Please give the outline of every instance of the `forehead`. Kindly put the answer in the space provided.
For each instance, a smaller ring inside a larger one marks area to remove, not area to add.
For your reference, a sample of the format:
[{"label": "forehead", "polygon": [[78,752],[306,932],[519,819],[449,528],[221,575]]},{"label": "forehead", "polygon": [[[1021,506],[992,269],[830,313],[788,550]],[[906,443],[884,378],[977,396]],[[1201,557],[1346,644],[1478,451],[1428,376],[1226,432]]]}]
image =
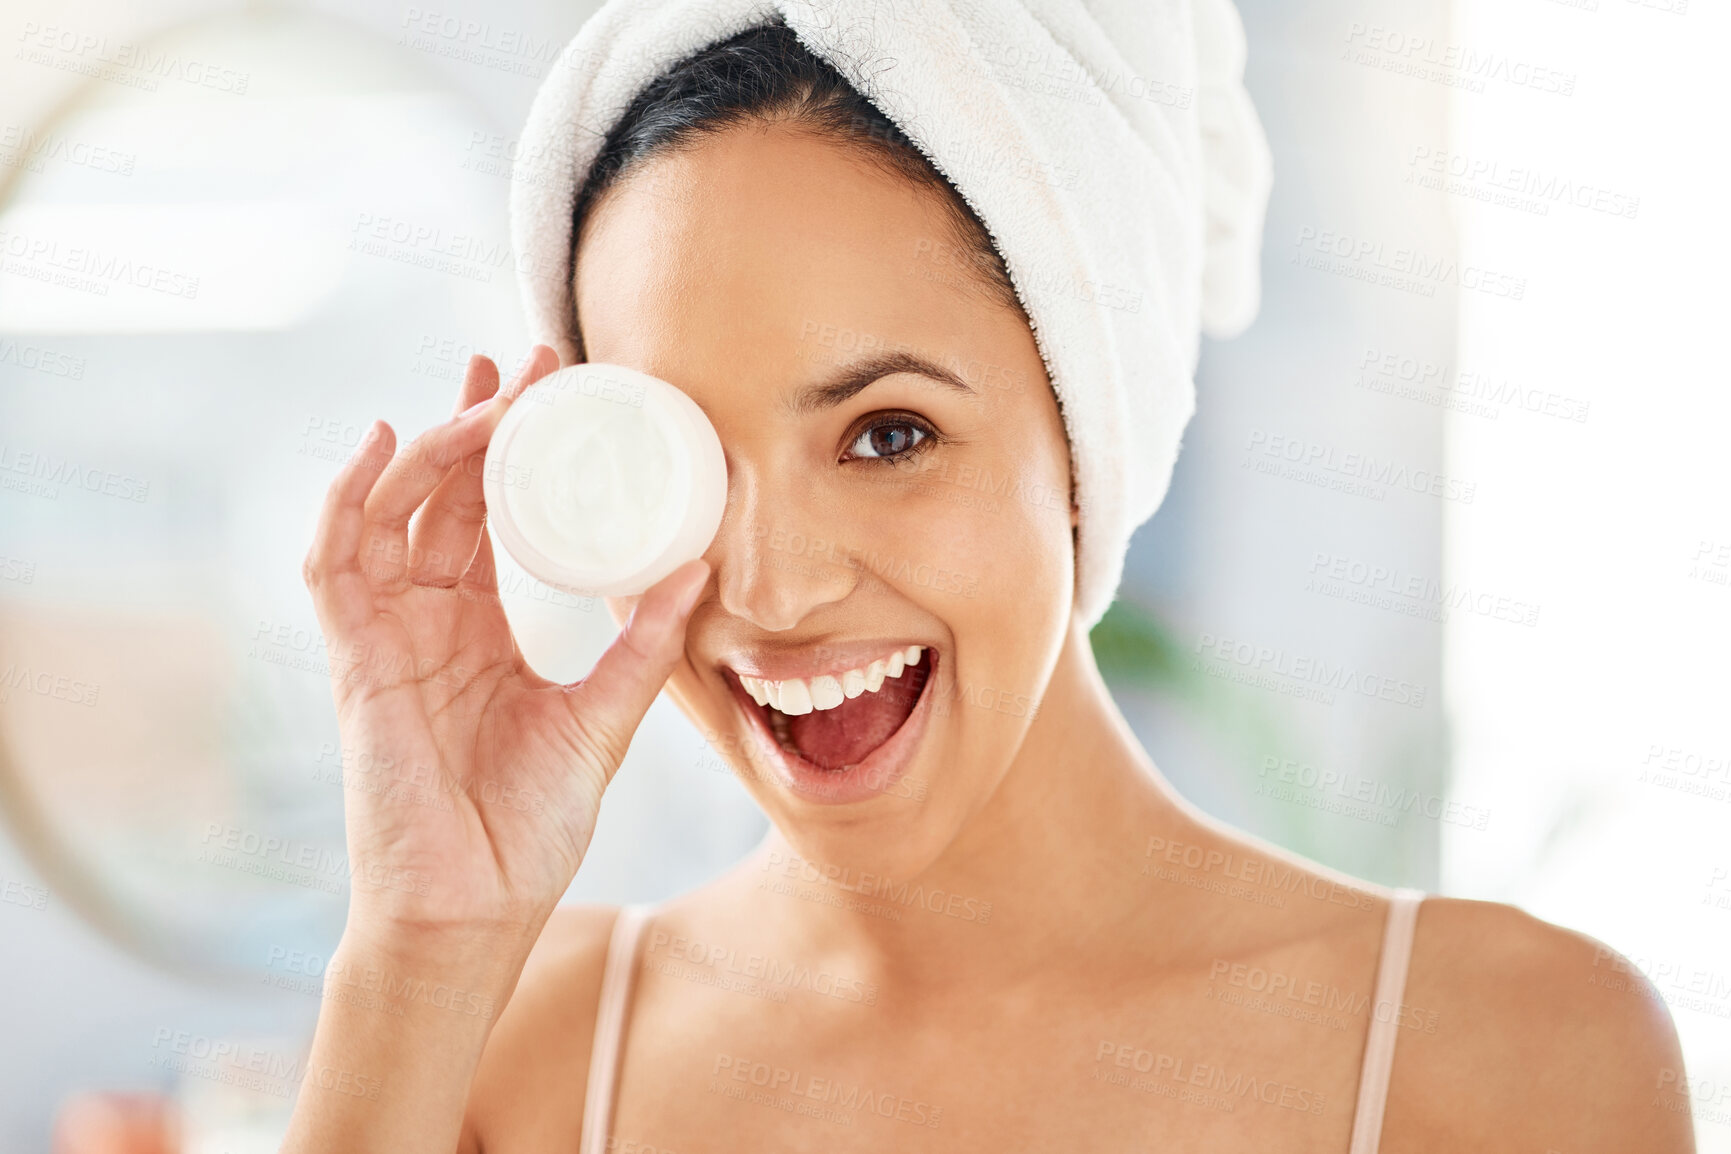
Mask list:
[{"label": "forehead", "polygon": [[625,363],[682,383],[723,372],[794,375],[815,345],[872,348],[904,344],[942,355],[1000,332],[1025,331],[1025,321],[987,292],[959,240],[943,191],[911,181],[845,145],[788,125],[753,125],[725,131],[646,163],[603,198],[583,229],[573,288],[588,358]]}]

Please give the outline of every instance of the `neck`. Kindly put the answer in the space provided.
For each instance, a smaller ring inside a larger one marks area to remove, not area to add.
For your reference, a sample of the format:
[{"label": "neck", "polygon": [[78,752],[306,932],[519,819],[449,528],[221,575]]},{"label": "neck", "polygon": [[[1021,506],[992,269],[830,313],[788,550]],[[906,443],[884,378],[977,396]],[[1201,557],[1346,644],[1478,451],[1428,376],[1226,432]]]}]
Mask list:
[{"label": "neck", "polygon": [[[917,971],[925,981],[978,979],[983,971],[1026,972],[1060,948],[1085,948],[1089,940],[1119,932],[1133,912],[1139,917],[1168,895],[1139,873],[1148,836],[1196,827],[1192,811],[1157,771],[1115,705],[1097,669],[1085,629],[1072,625],[1038,712],[1015,759],[990,800],[964,826],[943,854],[917,877],[895,880],[923,899],[898,921],[820,907],[800,912],[833,923],[829,929],[892,968]],[[773,829],[763,853],[794,853]]]}]

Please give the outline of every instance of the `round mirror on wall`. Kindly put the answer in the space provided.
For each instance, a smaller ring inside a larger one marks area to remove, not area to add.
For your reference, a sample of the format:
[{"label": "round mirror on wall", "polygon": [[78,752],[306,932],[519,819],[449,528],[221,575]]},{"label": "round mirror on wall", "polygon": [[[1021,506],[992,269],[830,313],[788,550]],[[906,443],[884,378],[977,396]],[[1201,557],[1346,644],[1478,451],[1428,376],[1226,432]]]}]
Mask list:
[{"label": "round mirror on wall", "polygon": [[[322,639],[299,573],[325,486],[376,416],[407,437],[448,414],[470,353],[487,352],[508,372],[526,347],[506,217],[510,165],[499,130],[410,51],[323,15],[271,11],[203,20],[144,42],[122,62],[75,68],[77,48],[47,36],[20,49],[91,77],[49,121],[11,133],[0,184],[0,785],[11,830],[57,893],[123,944],[175,969],[257,978],[289,952],[326,952],[340,932],[350,877],[340,818],[345,789],[377,788],[363,769],[342,766]],[[583,665],[614,630],[600,603],[561,601],[506,568],[507,612],[534,623],[541,646]]]}]

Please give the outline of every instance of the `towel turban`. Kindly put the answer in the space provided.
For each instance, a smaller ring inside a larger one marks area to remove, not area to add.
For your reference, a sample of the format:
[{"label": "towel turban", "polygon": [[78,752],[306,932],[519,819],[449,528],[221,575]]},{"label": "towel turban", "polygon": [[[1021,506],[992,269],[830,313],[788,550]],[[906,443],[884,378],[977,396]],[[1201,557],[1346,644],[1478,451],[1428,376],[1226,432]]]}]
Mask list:
[{"label": "towel turban", "polygon": [[1194,376],[1201,332],[1229,337],[1248,325],[1258,307],[1260,238],[1271,179],[1268,146],[1243,84],[1245,34],[1232,0],[610,0],[586,22],[551,67],[533,102],[515,160],[511,195],[512,241],[532,334],[570,363],[576,359],[572,226],[576,196],[609,131],[641,89],[670,66],[720,40],[780,17],[808,49],[835,69],[905,133],[972,208],[994,240],[1031,324],[1065,421],[1079,513],[1075,613],[1090,627],[1104,614],[1119,584],[1130,535],[1156,511],[1168,488],[1183,431],[1195,408]]}]

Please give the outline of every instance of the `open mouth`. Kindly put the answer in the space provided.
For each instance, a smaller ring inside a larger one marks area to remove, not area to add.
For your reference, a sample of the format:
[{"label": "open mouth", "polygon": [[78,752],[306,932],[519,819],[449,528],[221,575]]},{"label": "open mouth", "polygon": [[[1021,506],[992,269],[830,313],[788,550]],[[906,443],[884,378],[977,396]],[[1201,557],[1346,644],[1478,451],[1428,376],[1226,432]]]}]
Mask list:
[{"label": "open mouth", "polygon": [[811,678],[763,679],[728,671],[736,696],[758,730],[762,745],[773,746],[788,784],[798,791],[829,801],[853,800],[885,789],[900,776],[916,745],[927,710],[920,709],[938,660],[937,650],[909,645],[856,668]]}]

